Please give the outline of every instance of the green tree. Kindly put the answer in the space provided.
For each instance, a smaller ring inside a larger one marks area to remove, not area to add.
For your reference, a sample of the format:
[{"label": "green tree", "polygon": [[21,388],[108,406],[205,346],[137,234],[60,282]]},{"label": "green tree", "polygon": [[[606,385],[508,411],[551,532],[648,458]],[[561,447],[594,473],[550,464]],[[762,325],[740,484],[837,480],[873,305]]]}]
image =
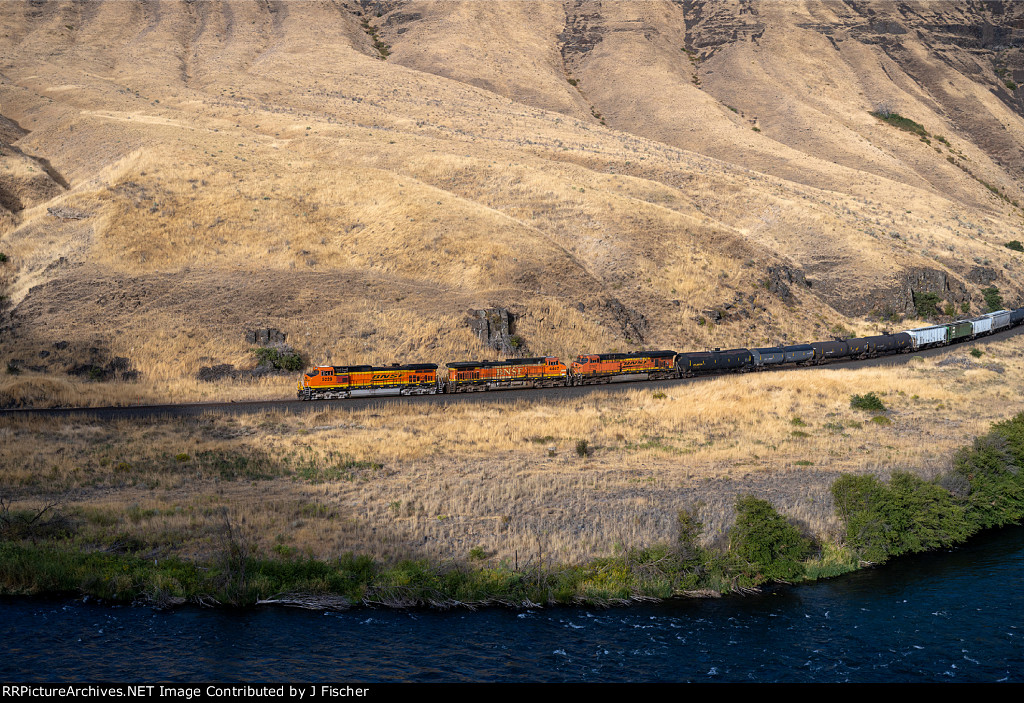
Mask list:
[{"label": "green tree", "polygon": [[736,522],[730,533],[730,551],[737,560],[740,572],[751,578],[755,584],[770,581],[790,581],[803,577],[805,570],[802,561],[812,554],[813,543],[776,511],[769,502],[747,495],[738,498],[736,505]]},{"label": "green tree", "polygon": [[938,294],[934,293],[923,293],[913,292],[913,301],[918,316],[924,318],[934,316],[939,313],[938,305],[940,301]]},{"label": "green tree", "polygon": [[983,290],[983,295],[988,308],[987,312],[991,312],[1003,309],[1003,299],[997,287],[993,286]]}]

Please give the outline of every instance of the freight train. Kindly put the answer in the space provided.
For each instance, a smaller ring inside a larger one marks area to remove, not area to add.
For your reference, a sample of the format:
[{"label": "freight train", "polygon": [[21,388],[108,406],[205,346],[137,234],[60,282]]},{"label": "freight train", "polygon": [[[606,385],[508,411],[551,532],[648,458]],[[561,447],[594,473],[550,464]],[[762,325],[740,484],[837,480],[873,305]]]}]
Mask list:
[{"label": "freight train", "polygon": [[302,375],[298,382],[298,398],[308,400],[377,396],[475,392],[517,388],[538,388],[691,377],[699,375],[765,370],[785,365],[816,365],[844,359],[860,359],[910,352],[972,340],[1024,323],[1023,307],[1013,310],[1001,310],[965,320],[913,329],[898,333],[765,348],[677,352],[668,350],[602,354],[584,354],[567,364],[554,357],[511,359],[503,361],[464,361],[447,363],[443,372],[434,364],[413,364],[385,366],[318,366]]}]

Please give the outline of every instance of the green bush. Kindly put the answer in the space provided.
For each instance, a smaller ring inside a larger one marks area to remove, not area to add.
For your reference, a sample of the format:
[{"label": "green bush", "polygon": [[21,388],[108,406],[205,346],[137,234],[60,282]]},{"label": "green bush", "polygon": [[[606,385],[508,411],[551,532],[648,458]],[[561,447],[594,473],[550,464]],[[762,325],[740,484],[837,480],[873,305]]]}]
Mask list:
[{"label": "green bush", "polygon": [[923,126],[915,121],[893,112],[887,114],[880,112],[871,112],[871,114],[878,119],[905,131],[915,134],[922,138],[927,139],[929,134]]},{"label": "green bush", "polygon": [[972,348],[969,352],[971,356],[975,358],[979,358],[983,355],[982,351],[976,348]]},{"label": "green bush", "polygon": [[1020,252],[1024,252],[1024,244],[1018,240],[1014,240],[1006,243],[1005,244],[1006,247],[1012,250]]},{"label": "green bush", "polygon": [[289,348],[280,349],[272,347],[259,347],[252,350],[256,356],[260,366],[269,366],[275,369],[289,371],[298,371],[302,369],[304,365],[303,359],[300,354]]},{"label": "green bush", "polygon": [[961,449],[954,458],[954,473],[967,480],[970,489],[965,499],[972,527],[976,529],[986,529],[1020,521],[1024,515],[1024,472],[1020,471],[1024,463],[1024,412],[1011,420],[995,425],[990,433],[976,439],[972,447]]},{"label": "green bush", "polygon": [[904,472],[894,472],[888,485],[873,476],[844,475],[833,482],[832,493],[837,513],[846,527],[846,542],[864,560],[881,564],[891,556],[948,546],[968,538],[970,531],[963,506],[955,504],[949,492],[940,486]]},{"label": "green bush", "polygon": [[961,542],[981,530],[1020,522],[1024,517],[1024,412],[1012,419],[995,425],[990,432],[956,453],[953,470],[930,482],[907,473],[895,472],[888,485],[873,476],[841,476],[832,486],[833,499],[838,516],[845,526],[847,544],[865,561],[880,562],[900,554],[945,547]]},{"label": "green bush", "polygon": [[755,585],[770,581],[791,581],[804,576],[804,566],[802,561],[810,556],[813,550],[813,543],[776,511],[769,502],[746,495],[738,498],[736,505],[737,516],[735,524],[730,533],[730,552],[738,561],[737,566],[744,575],[752,579]]},{"label": "green bush", "polygon": [[587,440],[581,439],[576,441],[575,450],[578,456],[584,458],[588,456],[591,452]]},{"label": "green bush", "polygon": [[921,293],[913,292],[913,301],[918,317],[930,317],[939,314],[938,304],[940,301],[938,294],[932,293]]},{"label": "green bush", "polygon": [[1003,299],[997,287],[993,286],[982,291],[986,304],[988,308],[987,312],[991,312],[1003,309]]},{"label": "green bush", "polygon": [[855,395],[851,396],[851,408],[873,412],[885,412],[887,409],[881,399],[873,391],[863,395]]}]

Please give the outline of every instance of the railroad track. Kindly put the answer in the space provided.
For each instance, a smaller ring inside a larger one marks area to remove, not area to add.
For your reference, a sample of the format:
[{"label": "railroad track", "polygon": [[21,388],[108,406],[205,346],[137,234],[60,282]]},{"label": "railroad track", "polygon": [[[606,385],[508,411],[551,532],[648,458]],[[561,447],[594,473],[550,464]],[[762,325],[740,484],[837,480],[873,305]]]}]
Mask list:
[{"label": "railroad track", "polygon": [[[396,404],[445,406],[466,403],[514,403],[520,401],[580,398],[596,393],[614,393],[637,389],[668,389],[691,383],[698,383],[732,374],[725,373],[680,379],[625,382],[600,385],[494,391],[481,393],[425,395],[421,396],[390,396],[320,401],[276,400],[81,408],[11,408],[0,410],[0,418],[17,417],[70,417],[103,420],[144,419],[200,416],[208,413],[244,415],[269,411],[292,412],[317,412],[328,408],[335,410],[359,410]],[[777,368],[755,373],[784,373],[796,371],[825,371],[833,369],[851,369],[904,364],[913,358],[938,356],[964,348],[965,344],[961,343],[921,351],[867,359],[838,361],[819,366]],[[1010,338],[1024,332],[1024,325],[972,340],[972,345],[981,345]]]}]

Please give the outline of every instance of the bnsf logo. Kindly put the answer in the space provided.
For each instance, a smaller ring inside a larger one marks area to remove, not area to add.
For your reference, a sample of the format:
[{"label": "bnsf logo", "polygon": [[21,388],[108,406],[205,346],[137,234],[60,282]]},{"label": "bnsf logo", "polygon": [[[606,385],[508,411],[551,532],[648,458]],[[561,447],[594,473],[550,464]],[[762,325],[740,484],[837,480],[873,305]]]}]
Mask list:
[{"label": "bnsf logo", "polygon": [[372,379],[375,381],[386,381],[400,379],[401,377],[401,372],[388,372],[386,373],[378,373],[373,375]]}]

